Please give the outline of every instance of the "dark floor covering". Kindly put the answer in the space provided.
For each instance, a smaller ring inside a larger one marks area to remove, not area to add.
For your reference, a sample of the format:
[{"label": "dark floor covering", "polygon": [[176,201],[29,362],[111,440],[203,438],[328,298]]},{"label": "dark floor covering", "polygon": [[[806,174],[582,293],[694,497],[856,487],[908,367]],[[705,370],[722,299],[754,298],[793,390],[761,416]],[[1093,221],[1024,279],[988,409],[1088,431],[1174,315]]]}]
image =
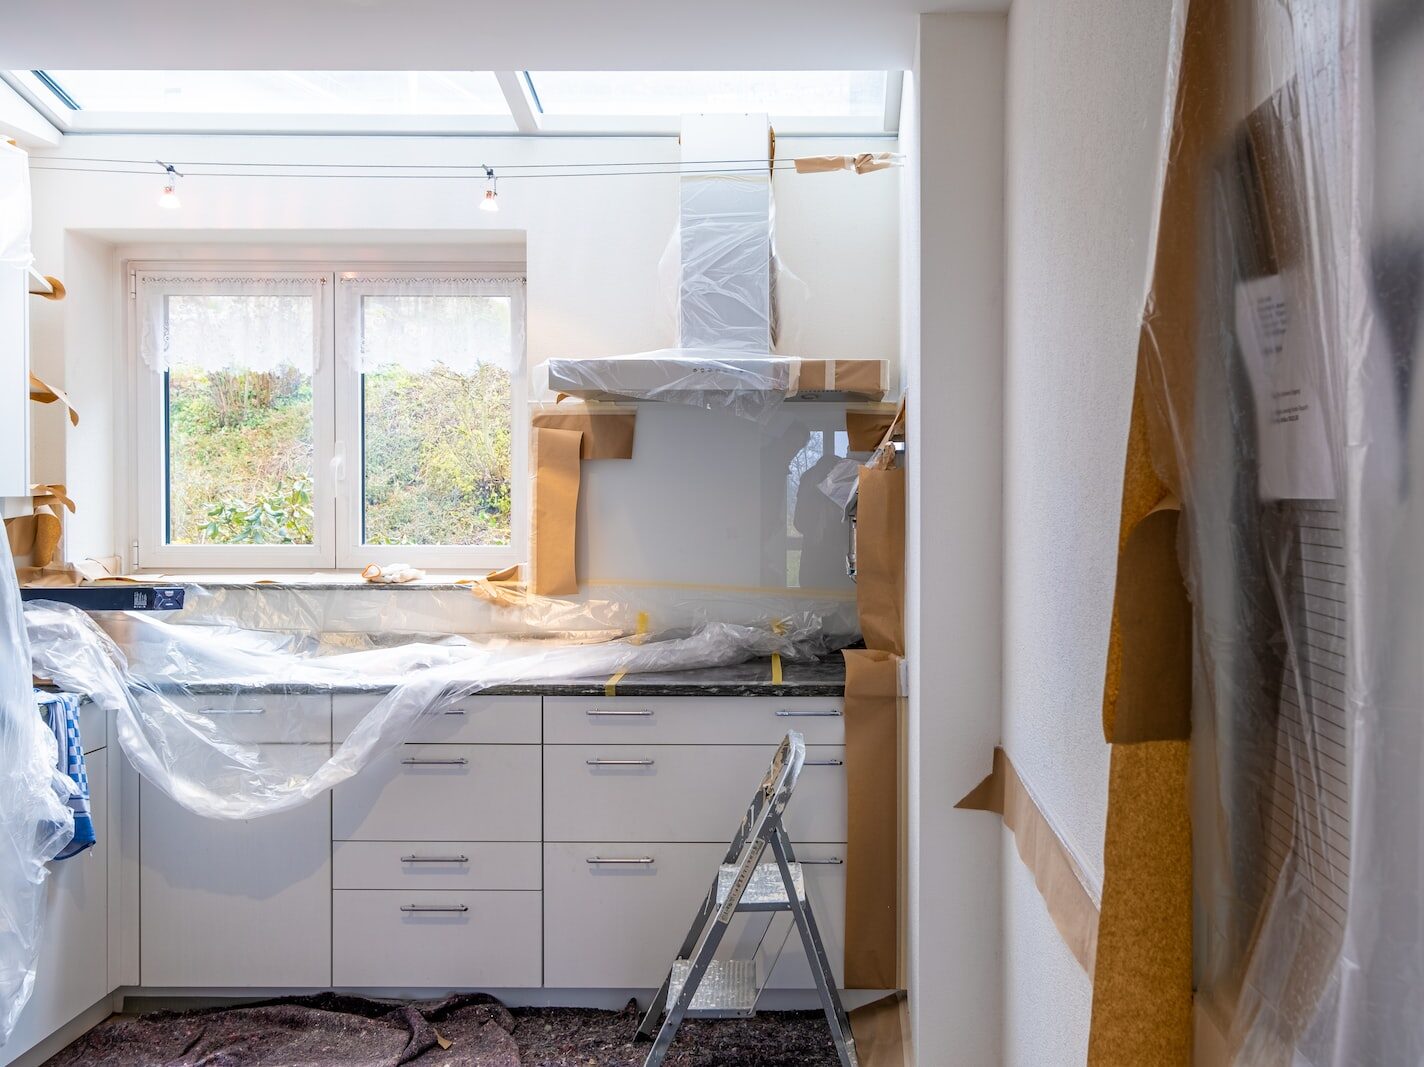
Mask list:
[{"label": "dark floor covering", "polygon": [[[651,1045],[633,1040],[639,1019],[634,1004],[619,1012],[563,1008],[510,1009],[486,994],[460,995],[436,1002],[392,1002],[324,992],[223,1008],[112,1017],[49,1060],[48,1067],[403,1067],[640,1067]],[[747,1020],[685,1021],[665,1064],[672,1067],[829,1067],[839,1063],[823,1016],[818,1012],[768,1012]]]}]

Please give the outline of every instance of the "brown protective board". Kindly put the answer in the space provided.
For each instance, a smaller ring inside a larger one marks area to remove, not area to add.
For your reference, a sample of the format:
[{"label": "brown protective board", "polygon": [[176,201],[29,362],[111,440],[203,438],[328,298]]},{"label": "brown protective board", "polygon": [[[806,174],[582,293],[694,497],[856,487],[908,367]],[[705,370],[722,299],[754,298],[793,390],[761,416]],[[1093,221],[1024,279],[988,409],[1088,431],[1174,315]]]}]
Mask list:
[{"label": "brown protective board", "polygon": [[886,390],[883,384],[884,362],[880,360],[856,359],[826,360],[804,359],[799,362],[796,392],[801,393],[831,391],[870,400],[881,400]]},{"label": "brown protective board", "polygon": [[910,1042],[912,1033],[908,1010],[908,1000],[904,992],[896,992],[853,1010],[848,1014],[860,1067],[914,1067],[915,1060]]},{"label": "brown protective board", "polygon": [[1116,1067],[1142,1064],[1187,1067],[1192,1063],[1192,1010],[1191,833],[1188,791],[1189,744],[1183,740],[1112,745],[1105,853],[1105,871],[1096,957],[1088,1062],[1091,1067]]},{"label": "brown protective board", "polygon": [[1083,870],[1045,816],[1002,748],[994,749],[992,772],[955,806],[960,809],[986,811],[1000,815],[1013,836],[1018,854],[1032,875],[1049,914],[1066,945],[1090,977],[1094,972],[1100,913]]},{"label": "brown protective board", "polygon": [[530,420],[535,429],[545,428],[579,431],[582,435],[580,457],[584,460],[609,459],[631,459],[633,453],[636,412],[624,410],[600,410],[579,406],[571,406],[567,409],[537,411]]},{"label": "brown protective board", "polygon": [[905,502],[906,471],[901,468],[883,469],[864,465],[859,472],[856,517],[857,612],[866,647],[905,655],[904,611],[905,595]]},{"label": "brown protective board", "polygon": [[1177,541],[1180,509],[1172,497],[1135,523],[1119,556],[1115,598],[1119,655],[1115,705],[1107,741],[1114,743],[1189,739],[1191,727],[1192,661],[1192,610],[1178,560]]},{"label": "brown protective board", "polygon": [[574,429],[536,428],[532,431],[533,455],[531,554],[532,587],[536,594],[546,596],[568,595],[578,592],[575,555],[578,495],[580,486],[580,455],[582,434]]},{"label": "brown protective board", "polygon": [[845,967],[846,988],[891,989],[899,988],[899,894],[898,693],[899,657],[885,650],[847,649],[843,651],[846,668],[844,709],[848,808]]}]

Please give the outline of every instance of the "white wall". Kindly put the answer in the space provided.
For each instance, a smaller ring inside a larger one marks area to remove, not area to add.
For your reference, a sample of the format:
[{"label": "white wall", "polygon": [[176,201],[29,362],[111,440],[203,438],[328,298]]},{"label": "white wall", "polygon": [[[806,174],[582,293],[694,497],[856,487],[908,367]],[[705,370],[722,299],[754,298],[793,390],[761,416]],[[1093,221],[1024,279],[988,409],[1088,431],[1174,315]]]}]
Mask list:
[{"label": "white wall", "polygon": [[[83,422],[71,431],[54,412],[36,411],[36,474],[83,485],[69,555],[103,555],[128,546],[122,499],[103,501],[105,481],[128,493],[128,468],[104,413],[107,398],[121,397],[124,376],[117,249],[174,246],[189,238],[209,248],[222,241],[319,251],[323,242],[341,242],[358,255],[401,255],[424,240],[440,258],[479,256],[475,243],[489,227],[522,232],[527,243],[529,361],[531,366],[551,356],[598,356],[645,351],[672,343],[673,321],[657,268],[677,218],[677,179],[672,175],[500,181],[500,214],[477,211],[482,181],[189,177],[182,183],[183,208],[177,214],[157,209],[158,167],[142,175],[34,171],[35,251],[41,269],[66,279],[70,299],[35,309],[34,363],[38,373],[74,392]],[[763,548],[785,525],[783,496],[773,491],[776,465],[786,466],[786,439],[839,416],[823,407],[800,405],[766,431],[730,416],[644,406],[634,461],[586,464],[582,551],[586,577],[761,584],[777,575]],[[777,175],[778,250],[809,292],[792,355],[896,357],[898,346],[898,183],[895,174]],[[259,138],[88,136],[69,138],[37,166],[68,157],[289,162],[582,163],[677,160],[672,138]],[[894,143],[781,138],[779,156],[894,147]]]},{"label": "white wall", "polygon": [[[921,1067],[979,1067],[1000,1062],[1000,824],[982,813],[956,812],[953,805],[989,771],[992,749],[999,739],[1002,582],[1003,177],[1005,18],[997,15],[922,16],[914,81],[915,135],[920,163],[917,203],[912,195],[905,219],[918,222],[919,268],[914,280],[919,336],[907,339],[909,494],[907,529],[910,809],[910,1008]],[[905,322],[916,323],[912,306]]]},{"label": "white wall", "polygon": [[[1114,575],[1119,503],[1139,319],[1148,268],[1171,1],[1015,0],[1009,16],[1004,521],[1004,744],[1012,761],[1097,885],[1101,884],[1109,752],[1101,733],[1100,712]],[[1004,842],[1005,1063],[1047,1067],[1084,1062],[1091,990],[1087,976],[1071,963],[1006,834]]]}]

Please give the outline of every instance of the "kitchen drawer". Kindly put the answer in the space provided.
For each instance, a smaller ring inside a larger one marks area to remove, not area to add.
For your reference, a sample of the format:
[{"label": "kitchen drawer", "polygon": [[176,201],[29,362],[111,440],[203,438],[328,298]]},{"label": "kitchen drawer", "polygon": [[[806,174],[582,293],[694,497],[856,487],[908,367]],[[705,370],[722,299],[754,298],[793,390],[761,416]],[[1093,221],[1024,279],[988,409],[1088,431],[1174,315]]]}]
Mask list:
[{"label": "kitchen drawer", "polygon": [[[544,836],[547,841],[620,841],[703,842],[728,840],[740,821],[775,752],[775,744],[760,746],[565,745],[544,747],[545,797]],[[785,817],[793,842],[844,842],[847,824],[844,748],[833,746],[812,746]]]},{"label": "kitchen drawer", "polygon": [[251,692],[239,694],[179,695],[170,698],[180,708],[206,716],[215,724],[222,737],[244,742],[275,743],[327,743],[331,736],[331,698],[326,695],[290,695]]},{"label": "kitchen drawer", "polygon": [[[545,845],[545,985],[551,988],[655,988],[661,984],[726,852],[726,844],[648,844],[601,842]],[[767,931],[767,913],[737,916],[718,949],[719,958],[752,957],[761,943],[763,967],[768,966],[789,930],[769,984],[778,988],[813,988],[803,947],[788,914],[777,914]],[[828,861],[844,859],[843,845],[797,847],[797,858],[808,861],[804,869],[808,896],[838,984],[843,981],[845,865]],[[629,861],[594,863],[593,859]]]},{"label": "kitchen drawer", "polygon": [[844,744],[844,730],[841,698],[791,698],[710,697],[659,698],[622,697],[549,697],[544,699],[545,741],[549,744],[627,743],[632,744],[742,744],[775,746],[791,728],[802,732],[807,744]]},{"label": "kitchen drawer", "polygon": [[485,892],[337,890],[333,894],[333,984],[345,987],[423,988],[446,989],[528,988],[541,986],[541,894],[537,892]]},{"label": "kitchen drawer", "polygon": [[539,841],[541,836],[540,787],[540,745],[457,745],[405,744],[383,754],[355,776],[333,788],[332,836],[338,840],[401,841]]},{"label": "kitchen drawer", "polygon": [[[536,696],[483,697],[476,695],[458,701],[442,712],[422,718],[404,740],[412,742],[540,744],[542,731],[540,698]],[[375,695],[335,695],[333,699],[333,734],[336,741],[343,741],[361,720],[383,698]]]},{"label": "kitchen drawer", "polygon": [[334,889],[393,890],[537,890],[541,888],[541,856],[538,842],[426,842],[336,841],[333,850],[333,885]]}]

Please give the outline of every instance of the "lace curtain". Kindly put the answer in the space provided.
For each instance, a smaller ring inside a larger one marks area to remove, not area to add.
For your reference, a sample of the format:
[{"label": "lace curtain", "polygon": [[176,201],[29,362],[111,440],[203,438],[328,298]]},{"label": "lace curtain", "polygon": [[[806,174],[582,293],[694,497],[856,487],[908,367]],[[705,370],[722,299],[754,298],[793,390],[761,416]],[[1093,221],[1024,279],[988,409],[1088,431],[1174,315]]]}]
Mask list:
[{"label": "lace curtain", "polygon": [[481,365],[494,365],[514,373],[524,360],[524,277],[512,275],[373,275],[343,274],[338,276],[338,350],[363,373],[398,367],[418,373],[440,366],[461,374],[471,374]]},{"label": "lace curtain", "polygon": [[290,367],[308,375],[318,367],[324,339],[323,300],[327,274],[188,274],[144,271],[138,275],[140,354],[146,364],[160,372],[179,365],[211,372],[238,371],[269,372]]}]

